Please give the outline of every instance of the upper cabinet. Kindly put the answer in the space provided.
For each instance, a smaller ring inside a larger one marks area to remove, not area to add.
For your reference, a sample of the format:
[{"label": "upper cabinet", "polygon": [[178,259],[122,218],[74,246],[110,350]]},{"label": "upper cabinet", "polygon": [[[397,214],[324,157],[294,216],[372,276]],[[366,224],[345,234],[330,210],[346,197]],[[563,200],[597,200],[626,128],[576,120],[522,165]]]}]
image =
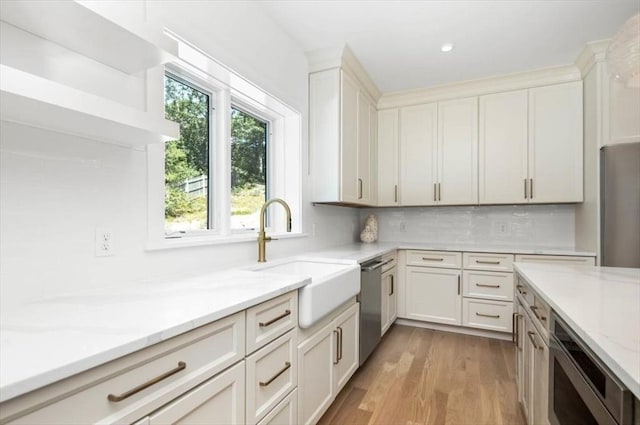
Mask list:
[{"label": "upper cabinet", "polygon": [[[176,41],[164,35],[163,29],[145,22],[144,13],[133,13],[141,4],[131,3],[69,1],[27,2],[9,2],[0,9],[0,25],[2,33],[2,46],[0,88],[0,119],[112,143],[134,146],[163,142],[180,137],[178,124],[165,120],[162,104],[154,105],[152,100],[162,99],[162,72],[156,72],[158,66],[172,60],[178,49]],[[110,83],[115,90],[105,89]]]},{"label": "upper cabinet", "polygon": [[529,177],[528,200],[532,203],[583,202],[583,120],[582,81],[529,89],[529,130],[528,169]]},{"label": "upper cabinet", "polygon": [[398,109],[387,110],[379,111],[377,120],[378,128],[377,132],[378,150],[377,158],[378,202],[378,206],[395,206],[399,205],[399,150],[398,135],[399,113]]},{"label": "upper cabinet", "polygon": [[477,188],[477,175],[478,165],[477,158],[478,136],[478,114],[477,97],[438,102],[437,182],[437,203],[441,205],[455,205],[474,204],[478,203]]},{"label": "upper cabinet", "polygon": [[375,205],[377,188],[375,176],[377,147],[376,142],[376,110],[374,101],[370,98],[362,84],[343,68],[334,68],[310,74],[310,118],[311,170],[313,185],[312,202],[356,204],[363,205]]},{"label": "upper cabinet", "polygon": [[572,82],[484,96],[480,97],[479,203],[486,204],[547,203],[581,202],[583,198],[582,149],[582,82]]}]

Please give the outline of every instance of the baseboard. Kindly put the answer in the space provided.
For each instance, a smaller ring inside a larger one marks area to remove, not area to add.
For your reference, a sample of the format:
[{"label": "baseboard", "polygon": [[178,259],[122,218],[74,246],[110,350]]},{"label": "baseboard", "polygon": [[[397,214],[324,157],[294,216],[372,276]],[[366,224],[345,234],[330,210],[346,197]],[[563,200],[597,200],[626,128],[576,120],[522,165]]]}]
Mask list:
[{"label": "baseboard", "polygon": [[442,331],[490,338],[504,340],[512,340],[512,333],[507,333],[464,327],[427,322],[398,318],[395,322],[395,324],[417,327]]}]

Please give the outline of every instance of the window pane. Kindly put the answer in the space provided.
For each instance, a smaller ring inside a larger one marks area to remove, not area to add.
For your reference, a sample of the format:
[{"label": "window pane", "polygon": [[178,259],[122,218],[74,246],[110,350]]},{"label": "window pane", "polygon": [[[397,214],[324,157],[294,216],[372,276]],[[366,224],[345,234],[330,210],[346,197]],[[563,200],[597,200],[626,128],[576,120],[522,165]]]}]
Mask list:
[{"label": "window pane", "polygon": [[240,230],[257,229],[259,225],[259,211],[266,198],[267,170],[267,122],[261,120],[240,110],[232,108],[231,115],[231,230]]},{"label": "window pane", "polygon": [[165,118],[180,123],[180,139],[167,143],[165,147],[165,233],[170,234],[174,232],[189,230],[207,229],[209,221],[208,201],[209,159],[209,122],[210,100],[208,95],[170,76],[165,76]]}]

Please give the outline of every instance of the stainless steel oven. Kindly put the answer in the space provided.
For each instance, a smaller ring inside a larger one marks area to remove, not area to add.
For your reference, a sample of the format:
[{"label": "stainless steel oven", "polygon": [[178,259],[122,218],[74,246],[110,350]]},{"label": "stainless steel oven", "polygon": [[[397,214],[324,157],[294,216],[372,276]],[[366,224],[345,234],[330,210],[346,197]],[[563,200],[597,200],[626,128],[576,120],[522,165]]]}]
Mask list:
[{"label": "stainless steel oven", "polygon": [[556,314],[552,313],[549,362],[549,418],[552,425],[630,425],[633,420],[633,395],[588,348],[581,340]]}]

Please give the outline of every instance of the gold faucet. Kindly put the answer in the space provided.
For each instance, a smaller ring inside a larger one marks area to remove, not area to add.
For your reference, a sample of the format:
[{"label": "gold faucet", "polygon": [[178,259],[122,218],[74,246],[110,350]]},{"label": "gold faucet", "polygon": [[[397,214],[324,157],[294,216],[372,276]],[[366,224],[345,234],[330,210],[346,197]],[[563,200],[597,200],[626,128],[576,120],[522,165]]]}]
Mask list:
[{"label": "gold faucet", "polygon": [[267,237],[265,233],[265,220],[267,207],[273,203],[280,203],[284,207],[286,212],[287,228],[287,232],[291,232],[291,213],[290,209],[288,205],[283,199],[278,198],[274,198],[267,201],[262,207],[260,213],[260,229],[258,237],[258,262],[266,262],[266,242],[273,240],[271,237]]}]

